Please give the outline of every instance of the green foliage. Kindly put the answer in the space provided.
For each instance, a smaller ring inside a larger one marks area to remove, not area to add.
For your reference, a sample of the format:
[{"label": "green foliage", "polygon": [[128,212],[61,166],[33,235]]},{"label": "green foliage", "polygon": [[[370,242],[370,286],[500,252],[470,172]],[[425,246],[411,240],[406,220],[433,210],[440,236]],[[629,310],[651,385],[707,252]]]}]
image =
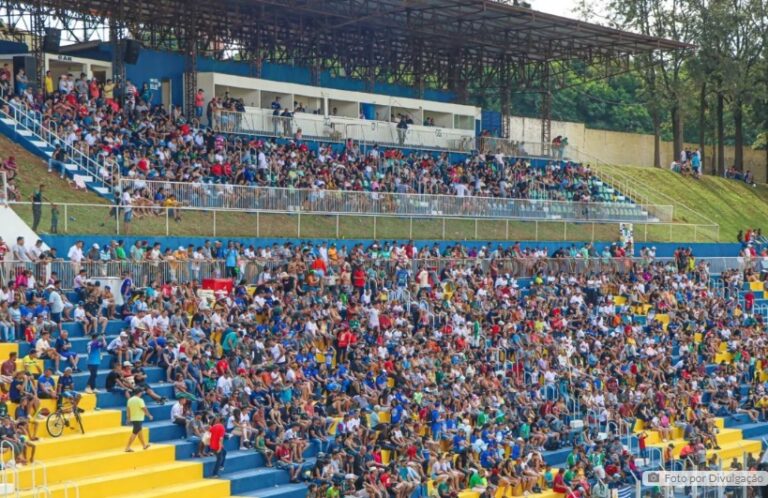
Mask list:
[{"label": "green foliage", "polygon": [[[607,19],[612,26],[652,36],[675,39],[696,46],[694,50],[637,57],[631,72],[607,80],[600,79],[598,70],[573,64],[560,88],[553,88],[553,119],[586,123],[588,127],[628,132],[658,133],[662,139],[673,140],[676,129],[680,141],[697,143],[702,137],[708,145],[717,142],[717,95],[722,94],[725,102],[723,113],[724,130],[723,143],[752,146],[768,128],[768,2],[764,0],[580,0],[579,9],[587,18],[590,12],[608,12]],[[514,114],[532,117],[540,116],[541,94],[520,92],[512,94],[511,105]],[[482,103],[499,109],[499,95],[489,95]],[[737,143],[737,117],[740,111],[742,118],[742,143]],[[658,113],[660,126],[654,131],[653,114]],[[703,103],[700,96],[703,87],[705,91]],[[763,146],[765,138],[758,143]]]}]

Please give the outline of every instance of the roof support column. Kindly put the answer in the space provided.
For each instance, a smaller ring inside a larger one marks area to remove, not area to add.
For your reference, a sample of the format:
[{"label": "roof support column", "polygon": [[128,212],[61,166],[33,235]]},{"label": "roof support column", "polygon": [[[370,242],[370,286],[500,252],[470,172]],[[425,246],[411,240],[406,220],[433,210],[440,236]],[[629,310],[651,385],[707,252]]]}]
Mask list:
[{"label": "roof support column", "polygon": [[117,17],[110,17],[109,22],[109,29],[110,43],[112,54],[112,79],[115,85],[114,96],[121,108],[124,106],[124,94],[126,75],[126,70],[124,58],[124,44],[122,38],[122,23]]},{"label": "roof support column", "polygon": [[45,70],[44,47],[45,23],[45,11],[42,0],[38,0],[32,9],[32,51],[36,61],[36,74],[32,74],[28,75],[31,82],[34,78],[35,83],[34,87],[36,92],[39,88],[44,88],[45,84]]},{"label": "roof support column", "polygon": [[193,16],[189,15],[190,22],[185,30],[184,50],[185,58],[184,87],[184,105],[183,110],[189,120],[193,119],[195,115],[195,97],[197,89],[197,52],[196,27]]},{"label": "roof support column", "polygon": [[544,155],[548,155],[550,151],[551,139],[552,102],[552,98],[550,82],[550,70],[548,62],[544,62],[543,75],[543,85],[544,87],[541,104],[541,113],[540,117],[541,121],[541,135],[542,151]]}]

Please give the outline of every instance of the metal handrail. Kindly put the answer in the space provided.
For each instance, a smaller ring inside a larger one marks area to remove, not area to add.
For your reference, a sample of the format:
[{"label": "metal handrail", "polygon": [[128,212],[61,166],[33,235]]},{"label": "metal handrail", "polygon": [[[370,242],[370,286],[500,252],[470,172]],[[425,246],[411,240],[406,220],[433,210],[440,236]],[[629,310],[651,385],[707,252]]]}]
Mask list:
[{"label": "metal handrail", "polygon": [[80,498],[80,488],[78,483],[74,481],[69,480],[63,482],[64,488],[63,486],[64,498],[69,498],[69,489],[73,489],[75,494],[74,498]]},{"label": "metal handrail", "polygon": [[[99,181],[103,187],[112,187],[112,185],[104,181],[99,174],[99,163],[72,145],[67,145],[62,137],[50,129],[49,125],[44,125],[42,120],[37,117],[38,111],[30,111],[12,103],[4,99],[0,98],[0,105],[7,105],[11,113],[5,112],[0,106],[0,115],[8,118],[14,121],[14,129],[20,128],[30,132],[33,136],[51,147],[56,147],[54,142],[58,141],[68,155],[94,179],[94,181]],[[55,123],[48,122],[53,125],[56,129]],[[19,121],[20,116],[24,121]]]},{"label": "metal handrail", "polygon": [[[16,452],[14,447],[11,442],[4,440],[0,442],[0,458],[5,454],[4,450],[7,448],[10,452],[10,459],[8,464],[2,463],[2,470],[0,470],[0,483],[3,487],[3,497],[6,498],[12,493],[14,493],[16,498],[19,498],[20,494],[19,483],[19,471],[16,462]],[[8,471],[12,470],[13,482],[8,482]],[[9,494],[9,485],[13,485],[12,490]]]},{"label": "metal handrail", "polygon": [[[40,281],[44,281],[55,272],[64,289],[73,289],[74,277],[83,268],[91,279],[120,278],[126,270],[132,272],[138,286],[143,287],[157,277],[162,277],[165,281],[189,278],[221,278],[225,273],[226,259],[197,260],[187,257],[183,259],[141,260],[85,260],[79,263],[60,259],[36,262],[8,260],[4,261],[4,268],[9,274],[19,270],[31,270]],[[371,260],[364,263],[365,267],[375,265],[378,270],[391,274],[399,267],[404,266],[414,272],[424,266],[439,272],[445,268],[480,267],[487,270],[493,263],[502,271],[517,278],[528,277],[539,271],[545,274],[593,271],[605,274],[625,273],[634,267],[633,263],[641,263],[642,259],[622,258],[606,261],[598,259],[563,258],[501,258],[497,259],[481,258],[436,258],[430,259],[390,260]],[[240,256],[236,265],[241,270],[240,277],[253,282],[264,269],[277,271],[288,262],[280,258],[247,258]],[[712,258],[712,264],[720,269],[736,268],[744,264],[737,258]],[[411,278],[409,283],[411,299],[405,299],[410,306],[418,306],[434,316],[432,308],[426,300],[413,301],[411,291],[415,292],[415,281]],[[329,274],[334,271],[333,265],[329,270]]]},{"label": "metal handrail", "polygon": [[47,466],[43,461],[36,460],[30,464],[31,477],[32,489],[35,489],[37,487],[36,482],[36,470],[38,467],[42,469],[42,486],[48,486],[48,479]]},{"label": "metal handrail", "polygon": [[42,494],[43,498],[51,498],[52,496],[51,490],[47,486],[43,486],[41,485],[33,490],[32,498],[40,498]]},{"label": "metal handrail", "polygon": [[[656,461],[656,466],[663,466],[663,452],[661,448],[655,447],[649,447],[645,449],[648,451],[648,456],[649,464],[654,468],[653,462]],[[654,461],[654,455],[658,455],[658,459]],[[642,457],[645,458],[645,456]]]},{"label": "metal handrail", "polygon": [[138,186],[152,198],[162,189],[168,195],[173,194],[182,207],[217,208],[223,210],[298,213],[348,214],[352,213],[387,214],[410,216],[474,217],[496,219],[537,219],[546,220],[553,216],[560,220],[568,221],[619,222],[623,220],[639,223],[669,223],[673,221],[672,205],[647,205],[628,202],[586,202],[521,198],[412,193],[378,192],[343,190],[320,190],[308,188],[269,187],[208,182],[197,183],[126,179],[121,178],[120,191],[133,190]]}]

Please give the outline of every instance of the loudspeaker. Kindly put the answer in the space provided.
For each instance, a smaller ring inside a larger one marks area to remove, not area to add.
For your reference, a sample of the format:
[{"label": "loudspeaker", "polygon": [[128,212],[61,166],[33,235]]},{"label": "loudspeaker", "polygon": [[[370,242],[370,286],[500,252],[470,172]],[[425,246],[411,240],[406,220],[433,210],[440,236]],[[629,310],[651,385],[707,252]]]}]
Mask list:
[{"label": "loudspeaker", "polygon": [[38,82],[37,63],[35,56],[13,56],[13,76],[12,76],[14,83],[17,75],[20,69],[24,69],[27,77],[29,86],[35,88],[39,88]]},{"label": "loudspeaker", "polygon": [[43,42],[43,46],[44,52],[51,53],[58,53],[60,47],[61,37],[61,30],[54,28],[46,28]]},{"label": "loudspeaker", "polygon": [[128,39],[124,41],[124,62],[128,64],[136,64],[138,60],[140,52],[141,46],[140,41]]}]

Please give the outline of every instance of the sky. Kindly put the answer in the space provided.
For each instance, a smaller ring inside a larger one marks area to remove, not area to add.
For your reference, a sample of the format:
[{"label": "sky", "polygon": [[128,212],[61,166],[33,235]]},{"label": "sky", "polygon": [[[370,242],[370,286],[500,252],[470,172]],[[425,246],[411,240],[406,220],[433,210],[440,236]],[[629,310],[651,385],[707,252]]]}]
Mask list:
[{"label": "sky", "polygon": [[528,0],[534,10],[545,12],[571,18],[577,18],[577,14],[573,12],[574,8],[579,4],[578,0]]}]

